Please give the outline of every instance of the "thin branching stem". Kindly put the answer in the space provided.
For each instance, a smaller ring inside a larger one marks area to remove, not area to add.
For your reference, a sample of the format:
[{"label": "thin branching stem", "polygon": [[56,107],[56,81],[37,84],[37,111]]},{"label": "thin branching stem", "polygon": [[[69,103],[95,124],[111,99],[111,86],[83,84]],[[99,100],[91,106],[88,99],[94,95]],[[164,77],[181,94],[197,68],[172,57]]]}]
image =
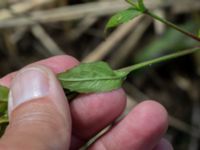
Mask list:
[{"label": "thin branching stem", "polygon": [[193,53],[200,50],[200,47],[196,47],[196,48],[189,49],[180,51],[181,52],[178,52],[164,56],[151,60],[136,64],[135,64],[131,66],[120,69],[117,71],[122,71],[127,73],[128,74],[133,71],[147,66],[157,63],[166,61],[172,59],[182,56]]},{"label": "thin branching stem", "polygon": [[148,15],[161,22],[169,26],[182,33],[199,42],[200,42],[200,38],[197,36],[187,31],[185,31],[185,30],[170,22],[154,14],[147,10],[143,12]]}]

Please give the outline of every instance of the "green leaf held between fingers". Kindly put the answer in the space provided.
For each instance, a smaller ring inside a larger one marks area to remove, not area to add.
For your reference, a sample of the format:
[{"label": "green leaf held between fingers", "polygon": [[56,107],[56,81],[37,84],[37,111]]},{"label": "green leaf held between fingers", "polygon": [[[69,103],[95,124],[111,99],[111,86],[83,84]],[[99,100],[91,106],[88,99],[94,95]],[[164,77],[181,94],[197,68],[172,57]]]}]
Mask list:
[{"label": "green leaf held between fingers", "polygon": [[0,101],[0,116],[4,115],[7,111],[8,103],[7,101]]},{"label": "green leaf held between fingers", "polygon": [[2,101],[7,102],[8,98],[9,89],[7,87],[3,86],[0,85],[0,101]]},{"label": "green leaf held between fingers", "polygon": [[0,137],[3,135],[5,130],[9,123],[9,121],[7,113],[5,114],[4,115],[0,117]]},{"label": "green leaf held between fingers", "polygon": [[8,98],[9,90],[7,87],[1,86],[0,87],[0,116],[4,115],[7,111]]},{"label": "green leaf held between fingers", "polygon": [[7,114],[6,114],[0,117],[0,125],[3,124],[7,124],[9,122]]},{"label": "green leaf held between fingers", "polygon": [[122,72],[114,71],[110,68],[108,64],[100,61],[101,62],[97,62],[81,64],[78,66],[72,69],[58,75],[58,79],[60,80],[63,87],[73,92],[74,91],[81,93],[101,92],[111,91],[112,90],[120,88],[122,83],[125,79],[126,75],[126,73]]},{"label": "green leaf held between fingers", "polygon": [[58,79],[59,79],[63,87],[64,88],[74,92],[84,93],[99,92],[105,92],[112,91],[112,90],[120,88],[127,75],[131,72],[138,69],[157,63],[172,59],[192,53],[196,51],[200,50],[200,47],[199,47],[187,50],[186,50],[171,54],[161,57],[148,61],[133,65],[128,67],[113,71],[106,62],[98,62],[81,64],[78,66],[58,75]]},{"label": "green leaf held between fingers", "polygon": [[112,28],[124,23],[129,21],[138,16],[142,14],[142,12],[135,8],[130,8],[128,9],[127,9],[118,13],[111,17],[106,25],[106,29]]}]

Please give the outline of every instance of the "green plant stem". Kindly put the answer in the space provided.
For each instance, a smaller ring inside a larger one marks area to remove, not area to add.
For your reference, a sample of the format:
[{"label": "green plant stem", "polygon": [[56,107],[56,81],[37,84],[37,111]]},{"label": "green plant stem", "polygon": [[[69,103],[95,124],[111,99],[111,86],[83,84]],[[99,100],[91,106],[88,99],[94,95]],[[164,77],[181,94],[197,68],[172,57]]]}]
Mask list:
[{"label": "green plant stem", "polygon": [[122,71],[128,74],[133,71],[147,66],[157,63],[169,60],[175,58],[189,54],[197,51],[200,50],[200,47],[196,47],[196,48],[189,49],[178,52],[177,53],[171,54],[164,56],[151,60],[140,63],[127,67],[120,69],[117,71]]},{"label": "green plant stem", "polygon": [[130,0],[125,0],[125,1],[134,7],[136,7],[136,4]]},{"label": "green plant stem", "polygon": [[161,22],[175,29],[176,30],[177,30],[182,33],[186,35],[199,42],[200,42],[200,38],[197,36],[187,31],[185,31],[185,30],[170,22],[154,14],[147,10],[145,10],[144,13],[148,15]]}]

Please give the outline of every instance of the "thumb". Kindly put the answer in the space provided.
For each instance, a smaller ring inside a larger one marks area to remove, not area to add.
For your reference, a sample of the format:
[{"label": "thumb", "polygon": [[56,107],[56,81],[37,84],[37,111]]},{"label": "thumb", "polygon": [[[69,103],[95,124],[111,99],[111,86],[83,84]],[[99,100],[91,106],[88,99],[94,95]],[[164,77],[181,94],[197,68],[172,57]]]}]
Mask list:
[{"label": "thumb", "polygon": [[13,149],[46,150],[57,149],[61,150],[64,149],[68,149],[70,141],[71,129],[71,120],[70,116],[69,107],[62,88],[57,80],[55,75],[48,69],[42,66],[32,65],[21,70],[17,75],[12,84],[10,89],[9,102],[9,119],[10,123],[4,135],[0,141],[0,147],[5,147],[2,149]]}]

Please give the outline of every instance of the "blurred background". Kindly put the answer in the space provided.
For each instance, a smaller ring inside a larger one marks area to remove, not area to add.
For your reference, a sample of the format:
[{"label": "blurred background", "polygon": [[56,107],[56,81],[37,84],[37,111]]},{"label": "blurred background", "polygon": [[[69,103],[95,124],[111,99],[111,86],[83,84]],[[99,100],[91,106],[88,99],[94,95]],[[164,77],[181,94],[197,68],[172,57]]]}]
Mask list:
[{"label": "blurred background", "polygon": [[[99,60],[103,60],[109,63],[114,69],[120,68],[181,50],[194,47],[200,44],[186,36],[158,22],[147,16],[141,16],[112,30],[105,34],[104,29],[107,21],[113,14],[128,7],[124,0],[0,0],[0,75],[1,77],[30,63],[56,55],[69,54],[84,62],[90,62]],[[127,91],[128,102],[125,114],[129,112],[135,104],[147,99],[153,99],[159,102],[165,106],[169,113],[169,128],[166,135],[173,145],[175,150],[200,150],[200,53],[196,53],[191,55],[186,56],[166,62],[150,66],[132,73],[124,85],[124,89]],[[146,0],[145,5],[156,14],[171,21],[192,33],[197,34],[200,27],[200,0]]]}]

